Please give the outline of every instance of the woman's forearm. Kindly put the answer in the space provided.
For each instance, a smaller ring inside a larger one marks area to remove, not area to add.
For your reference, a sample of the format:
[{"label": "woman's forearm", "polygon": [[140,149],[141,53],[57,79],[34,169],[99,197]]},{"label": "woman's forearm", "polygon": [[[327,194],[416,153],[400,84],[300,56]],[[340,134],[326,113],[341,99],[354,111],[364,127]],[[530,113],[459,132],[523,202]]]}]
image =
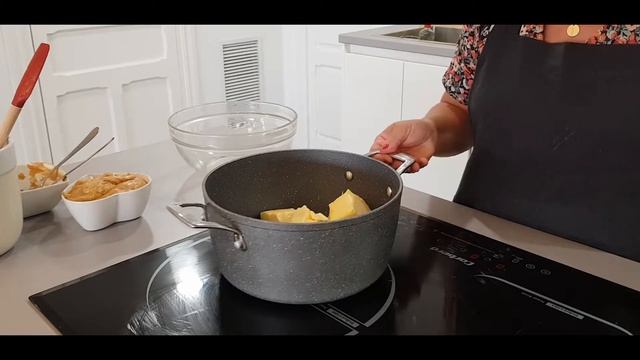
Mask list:
[{"label": "woman's forearm", "polygon": [[430,109],[423,119],[432,123],[436,129],[437,135],[437,140],[435,152],[435,156],[445,157],[449,156],[453,156],[468,150],[472,144],[472,131],[467,107],[459,103],[445,92],[440,102]]}]

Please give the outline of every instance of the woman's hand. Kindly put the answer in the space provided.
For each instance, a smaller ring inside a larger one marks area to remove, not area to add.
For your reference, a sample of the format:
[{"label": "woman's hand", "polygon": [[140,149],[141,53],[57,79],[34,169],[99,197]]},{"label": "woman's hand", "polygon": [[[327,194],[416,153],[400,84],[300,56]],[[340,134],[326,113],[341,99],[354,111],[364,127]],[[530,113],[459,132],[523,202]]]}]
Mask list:
[{"label": "woman's hand", "polygon": [[435,153],[437,141],[437,133],[435,125],[428,119],[421,119],[417,120],[409,120],[399,121],[392,124],[376,137],[370,151],[378,150],[381,152],[373,157],[390,165],[394,168],[398,168],[402,162],[392,158],[391,154],[403,152],[410,155],[417,161],[406,172],[417,172],[428,164],[429,160]]},{"label": "woman's hand", "polygon": [[468,107],[462,104],[445,92],[442,96],[440,102],[431,108],[423,119],[398,121],[392,124],[377,136],[370,151],[378,150],[382,153],[373,157],[396,168],[402,163],[393,159],[390,155],[395,153],[404,152],[414,157],[416,161],[407,172],[416,172],[427,165],[432,156],[445,157],[454,156],[467,150],[472,146],[473,141],[471,125],[469,119]]}]

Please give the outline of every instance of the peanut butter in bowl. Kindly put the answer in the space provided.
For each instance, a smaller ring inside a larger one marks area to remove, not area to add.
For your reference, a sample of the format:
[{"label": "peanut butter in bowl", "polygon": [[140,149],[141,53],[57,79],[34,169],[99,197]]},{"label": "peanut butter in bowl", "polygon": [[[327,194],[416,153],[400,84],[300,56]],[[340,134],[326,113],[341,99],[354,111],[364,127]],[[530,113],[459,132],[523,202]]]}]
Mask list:
[{"label": "peanut butter in bowl", "polygon": [[149,178],[143,175],[134,173],[113,173],[110,172],[99,175],[95,175],[86,177],[79,180],[68,190],[63,193],[64,198],[70,201],[81,202],[92,201],[107,198],[113,195],[133,191],[139,189],[145,186],[149,183]]},{"label": "peanut butter in bowl", "polygon": [[61,171],[52,172],[54,166],[43,162],[33,162],[25,165],[28,170],[28,174],[22,171],[18,172],[18,179],[22,181],[28,178],[29,182],[29,187],[20,191],[31,190],[56,184],[64,180],[64,173]]}]

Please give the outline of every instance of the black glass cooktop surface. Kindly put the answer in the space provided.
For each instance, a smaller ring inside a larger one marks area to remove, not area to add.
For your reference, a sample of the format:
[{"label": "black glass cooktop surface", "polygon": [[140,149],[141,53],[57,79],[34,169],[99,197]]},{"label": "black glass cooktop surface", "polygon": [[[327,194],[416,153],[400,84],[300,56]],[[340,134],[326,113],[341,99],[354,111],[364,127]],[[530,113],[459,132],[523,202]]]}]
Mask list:
[{"label": "black glass cooktop surface", "polygon": [[627,288],[438,220],[423,217],[403,209],[400,215],[396,240],[388,269],[371,287],[349,298],[330,303],[314,305],[283,305],[256,299],[236,289],[218,273],[208,232],[203,232],[30,297],[31,301],[62,334],[135,334],[139,335],[190,334],[249,334],[352,335],[385,334],[413,335],[448,334],[597,334],[624,335],[640,334],[640,293]]}]

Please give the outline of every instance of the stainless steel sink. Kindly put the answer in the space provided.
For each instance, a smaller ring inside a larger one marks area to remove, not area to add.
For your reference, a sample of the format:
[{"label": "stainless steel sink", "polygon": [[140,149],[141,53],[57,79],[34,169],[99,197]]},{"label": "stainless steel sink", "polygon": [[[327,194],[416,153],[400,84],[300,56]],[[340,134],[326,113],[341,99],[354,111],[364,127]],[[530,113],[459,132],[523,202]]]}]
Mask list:
[{"label": "stainless steel sink", "polygon": [[385,34],[383,35],[400,38],[413,39],[427,41],[439,42],[443,43],[456,44],[462,32],[462,29],[458,28],[442,26],[434,26],[435,35],[433,40],[428,40],[420,39],[418,35],[422,27],[417,28],[403,31]]}]

